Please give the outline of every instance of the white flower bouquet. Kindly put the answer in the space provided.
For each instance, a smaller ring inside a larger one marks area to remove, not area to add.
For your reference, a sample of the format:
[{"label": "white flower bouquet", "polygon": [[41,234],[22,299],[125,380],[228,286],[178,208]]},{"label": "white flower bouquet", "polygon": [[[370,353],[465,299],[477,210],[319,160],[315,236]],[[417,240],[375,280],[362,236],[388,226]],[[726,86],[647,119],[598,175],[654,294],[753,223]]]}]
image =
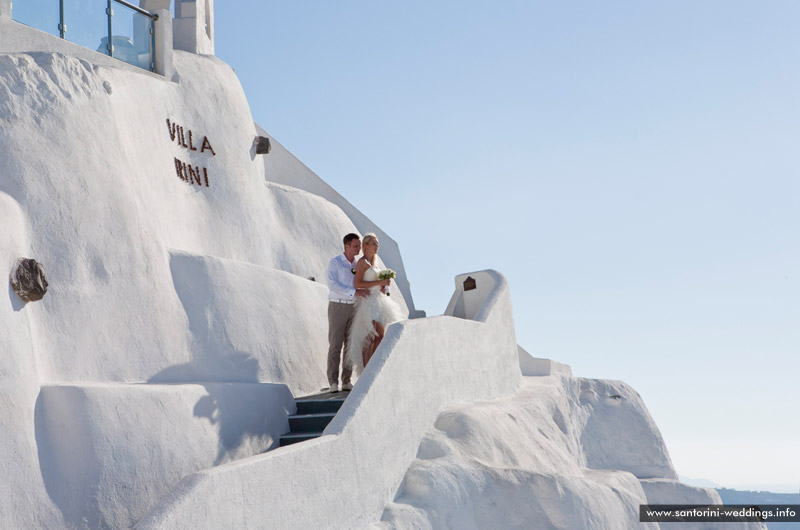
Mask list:
[{"label": "white flower bouquet", "polygon": [[[384,269],[379,272],[378,275],[379,280],[392,279],[396,279],[396,272],[390,269]],[[386,295],[386,296],[390,296],[390,294],[387,287],[383,287],[382,290]]]},{"label": "white flower bouquet", "polygon": [[395,279],[396,277],[396,272],[390,269],[384,269],[379,272],[378,275],[379,280],[391,279]]}]

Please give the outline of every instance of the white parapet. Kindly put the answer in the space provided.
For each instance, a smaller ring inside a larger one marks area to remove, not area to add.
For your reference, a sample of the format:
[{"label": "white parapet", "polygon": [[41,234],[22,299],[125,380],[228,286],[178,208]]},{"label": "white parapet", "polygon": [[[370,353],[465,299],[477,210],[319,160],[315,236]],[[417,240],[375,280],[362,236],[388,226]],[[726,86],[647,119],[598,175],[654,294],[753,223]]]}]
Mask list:
[{"label": "white parapet", "polygon": [[206,55],[214,55],[214,29],[213,0],[205,0],[189,1],[175,0],[175,19],[173,23],[173,40],[175,49]]},{"label": "white parapet", "polygon": [[0,19],[11,19],[11,11],[12,7],[11,0],[0,0]]},{"label": "white parapet", "polygon": [[494,292],[496,279],[488,270],[458,275],[455,279],[455,290],[446,310],[445,315],[472,320],[480,320],[479,310],[484,307],[487,298]]},{"label": "white parapet", "polygon": [[518,345],[518,353],[521,371],[523,376],[546,376],[555,375],[572,376],[571,366],[565,364],[559,363],[550,359],[538,358],[534,357],[522,347]]}]

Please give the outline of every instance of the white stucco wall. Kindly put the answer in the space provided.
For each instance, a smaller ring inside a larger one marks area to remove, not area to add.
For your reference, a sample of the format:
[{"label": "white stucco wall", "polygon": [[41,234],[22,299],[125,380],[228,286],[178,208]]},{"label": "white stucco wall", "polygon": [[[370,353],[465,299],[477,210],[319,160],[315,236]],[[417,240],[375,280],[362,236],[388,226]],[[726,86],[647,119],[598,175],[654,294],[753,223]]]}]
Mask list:
[{"label": "white stucco wall", "polygon": [[186,475],[216,465],[267,451],[277,445],[279,435],[289,430],[287,415],[295,411],[294,399],[285,385],[262,383],[206,383],[181,385],[125,384],[48,385],[43,387],[36,403],[36,440],[40,457],[40,471],[49,496],[62,512],[67,528],[130,528],[176,484]]},{"label": "white stucco wall", "polygon": [[13,292],[7,275],[12,269],[18,257],[30,257],[31,249],[28,237],[29,226],[24,212],[16,201],[4,192],[0,193],[0,264],[7,290],[0,306],[0,400],[4,405],[0,414],[1,429],[0,435],[0,474],[4,478],[0,484],[0,528],[60,528],[63,524],[58,509],[49,504],[38,462],[38,450],[34,426],[34,406],[39,391],[40,369],[35,353],[40,332],[32,315],[38,309],[35,303],[26,304]]},{"label": "white stucco wall", "polygon": [[479,322],[442,316],[393,324],[388,328],[385,339],[340,411],[320,438],[188,476],[167,499],[137,525],[137,529],[194,528],[262,528],[267,520],[273,528],[322,529],[354,528],[379,516],[387,502],[391,500],[423,436],[443,406],[454,402],[501,396],[515,391],[520,379],[508,284],[498,272],[489,271],[496,283],[481,309]]},{"label": "white stucco wall", "polygon": [[185,313],[186,324],[191,335],[189,348],[192,356],[190,362],[171,366],[149,378],[151,382],[219,381],[236,382],[271,381],[285,383],[294,395],[311,394],[326,385],[327,317],[327,289],[325,285],[283,271],[224,259],[173,251],[170,255],[170,266],[175,290]]},{"label": "white stucco wall", "polygon": [[572,375],[571,366],[554,361],[550,359],[538,358],[533,357],[525,349],[518,345],[518,354],[521,371],[524,376],[545,376],[557,374],[570,376]]}]

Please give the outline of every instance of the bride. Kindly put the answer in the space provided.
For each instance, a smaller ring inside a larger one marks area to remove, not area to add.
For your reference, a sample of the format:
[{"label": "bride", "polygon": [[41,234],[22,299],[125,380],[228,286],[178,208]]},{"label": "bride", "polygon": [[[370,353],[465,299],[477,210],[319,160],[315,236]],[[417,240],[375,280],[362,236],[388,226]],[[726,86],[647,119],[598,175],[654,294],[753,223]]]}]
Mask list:
[{"label": "bride", "polygon": [[355,370],[356,374],[360,374],[376,350],[382,339],[386,328],[390,324],[405,318],[401,309],[386,293],[386,289],[391,283],[390,279],[379,280],[380,262],[377,253],[379,246],[378,237],[374,234],[366,234],[362,241],[363,257],[358,260],[355,272],[354,285],[355,289],[368,288],[370,292],[369,296],[357,298],[347,349],[347,356]]}]

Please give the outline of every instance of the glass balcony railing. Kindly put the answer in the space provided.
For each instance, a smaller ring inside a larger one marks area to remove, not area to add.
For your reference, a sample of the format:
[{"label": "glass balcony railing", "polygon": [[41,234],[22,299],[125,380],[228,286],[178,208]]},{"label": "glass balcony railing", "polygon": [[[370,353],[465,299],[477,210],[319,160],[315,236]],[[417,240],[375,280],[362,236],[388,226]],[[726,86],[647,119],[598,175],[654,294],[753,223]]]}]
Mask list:
[{"label": "glass balcony railing", "polygon": [[12,8],[12,17],[16,21],[86,47],[111,56],[149,71],[155,71],[155,55],[154,24],[157,16],[123,0],[33,0],[35,1],[15,2]]}]

